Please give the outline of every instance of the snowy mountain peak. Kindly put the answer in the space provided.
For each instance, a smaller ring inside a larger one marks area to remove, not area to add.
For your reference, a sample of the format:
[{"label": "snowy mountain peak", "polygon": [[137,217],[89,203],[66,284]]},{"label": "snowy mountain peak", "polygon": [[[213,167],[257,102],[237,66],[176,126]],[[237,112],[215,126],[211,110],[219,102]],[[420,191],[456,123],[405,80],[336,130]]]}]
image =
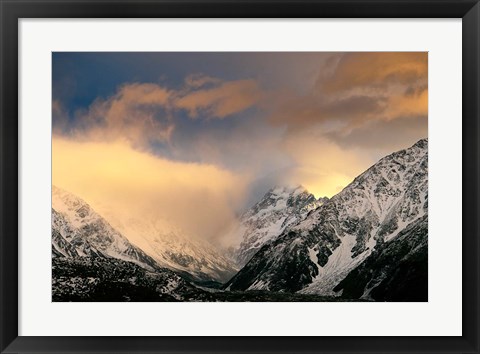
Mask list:
[{"label": "snowy mountain peak", "polygon": [[153,269],[158,267],[157,263],[140,249],[131,244],[125,237],[116,230],[102,217],[91,208],[86,202],[72,194],[55,186],[52,186],[52,238],[53,256],[69,258],[114,258],[134,263],[146,269]]},{"label": "snowy mountain peak", "polygon": [[280,197],[287,195],[297,195],[301,193],[306,192],[306,190],[303,186],[299,185],[292,186],[291,184],[290,186],[286,185],[287,186],[276,185],[267,192],[266,194],[276,195]]},{"label": "snowy mountain peak", "polygon": [[[101,210],[102,217],[83,200],[72,194],[57,187],[52,186],[52,233],[55,241],[54,248],[58,244],[67,245],[74,238],[76,244],[82,244],[82,249],[77,247],[77,251],[70,254],[85,254],[86,250],[91,249],[100,254],[136,263],[142,266],[146,264],[151,267],[155,266],[168,268],[189,276],[194,280],[209,281],[224,281],[228,279],[238,270],[229,259],[219,254],[214,247],[208,243],[184,234],[181,229],[170,223],[163,220],[142,220],[131,218],[124,214],[116,215],[106,208]],[[64,240],[56,238],[55,235],[61,236]],[[60,252],[63,256],[69,252]],[[89,250],[88,255],[92,254]]]},{"label": "snowy mountain peak", "polygon": [[251,208],[244,213],[240,218],[240,222],[236,229],[233,231],[234,237],[237,241],[233,251],[231,253],[238,265],[242,266],[252,257],[259,248],[277,236],[281,234],[284,229],[293,224],[305,218],[308,213],[323,204],[325,200],[318,200],[302,186],[276,186],[271,189]]},{"label": "snowy mountain peak", "polygon": [[232,290],[261,289],[275,291],[299,291],[319,294],[334,295],[333,288],[353,269],[369,257],[373,250],[396,239],[409,226],[419,222],[426,217],[428,208],[428,139],[422,139],[411,147],[391,154],[383,158],[359,176],[339,193],[304,217],[282,229],[280,235],[268,235],[271,242],[265,243],[243,268],[228,284],[228,288]]},{"label": "snowy mountain peak", "polygon": [[428,138],[423,138],[425,139],[421,139],[415,143],[412,147],[413,148],[417,147],[418,148],[424,150],[428,149]]}]

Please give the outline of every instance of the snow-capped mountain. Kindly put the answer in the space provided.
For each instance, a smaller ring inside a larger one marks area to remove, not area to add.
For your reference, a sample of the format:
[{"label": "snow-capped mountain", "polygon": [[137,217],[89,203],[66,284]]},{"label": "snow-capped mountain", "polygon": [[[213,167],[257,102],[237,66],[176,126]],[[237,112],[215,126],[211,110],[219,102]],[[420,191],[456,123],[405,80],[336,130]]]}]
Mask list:
[{"label": "snow-capped mountain", "polygon": [[59,188],[52,186],[52,241],[55,255],[59,253],[65,256],[111,257],[138,264],[143,267],[165,267],[179,272],[193,280],[225,282],[238,270],[227,258],[222,256],[211,246],[206,242],[187,236],[178,228],[164,220],[140,220],[125,215],[121,217],[115,216],[107,209],[101,211],[101,216],[87,203],[74,195]]},{"label": "snow-capped mountain", "polygon": [[92,258],[114,258],[134,263],[146,269],[153,269],[158,267],[157,263],[140,249],[131,244],[123,235],[116,230],[101,216],[90,207],[86,202],[72,194],[52,185],[52,255],[67,258],[79,258],[83,257]]},{"label": "snow-capped mountain", "polygon": [[143,219],[134,218],[127,215],[120,217],[106,210],[103,214],[116,229],[122,232],[125,236],[162,266],[192,276],[191,280],[224,282],[232,277],[239,270],[231,261],[222,255],[208,242],[187,234],[177,226],[165,220],[147,218]]},{"label": "snow-capped mountain", "polygon": [[232,233],[230,237],[234,240],[231,253],[232,257],[240,267],[246,264],[257,251],[265,244],[281,234],[287,227],[298,222],[306,217],[308,213],[323,204],[329,198],[321,198],[317,200],[314,195],[309,193],[306,189],[301,186],[290,187],[286,186],[276,186],[268,191],[259,202],[245,212],[240,218],[239,223]]},{"label": "snow-capped mountain", "polygon": [[[383,254],[392,245],[397,245],[407,238],[404,231],[421,222],[425,229],[428,204],[428,142],[425,138],[409,148],[386,156],[358,177],[353,182],[324,204],[313,211],[304,219],[285,229],[280,236],[265,244],[241,270],[225,285],[228,290],[252,290],[257,289],[335,295],[347,286],[336,288],[344,278],[372,255]],[[370,289],[363,292],[359,297],[367,297],[378,284],[369,283]]]},{"label": "snow-capped mountain", "polygon": [[205,296],[205,292],[195,286],[180,275],[168,269],[160,267],[158,263],[139,248],[131,244],[120,232],[115,229],[83,200],[59,188],[52,186],[52,300],[57,301],[163,301],[200,300]]}]

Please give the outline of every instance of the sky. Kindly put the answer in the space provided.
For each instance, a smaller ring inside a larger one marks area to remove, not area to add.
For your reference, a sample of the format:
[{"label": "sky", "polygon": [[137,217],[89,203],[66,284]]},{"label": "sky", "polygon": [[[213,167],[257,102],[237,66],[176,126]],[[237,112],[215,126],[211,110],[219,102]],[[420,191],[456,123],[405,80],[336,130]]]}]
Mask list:
[{"label": "sky", "polygon": [[353,53],[297,52],[127,53],[53,52],[52,57],[52,119],[53,123],[52,166],[54,184],[80,196],[95,206],[103,205],[142,217],[165,218],[192,234],[209,238],[216,237],[229,228],[239,214],[275,185],[302,185],[317,197],[335,195],[357,176],[385,155],[410,146],[427,135],[428,95],[428,54],[424,52],[357,52]]}]

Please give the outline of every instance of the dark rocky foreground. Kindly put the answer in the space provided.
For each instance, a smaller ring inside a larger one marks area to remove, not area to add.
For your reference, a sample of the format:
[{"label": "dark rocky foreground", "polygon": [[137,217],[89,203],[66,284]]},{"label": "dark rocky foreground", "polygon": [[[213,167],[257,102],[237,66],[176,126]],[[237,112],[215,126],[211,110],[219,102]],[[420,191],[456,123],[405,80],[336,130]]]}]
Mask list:
[{"label": "dark rocky foreground", "polygon": [[183,301],[234,302],[318,302],[351,301],[347,299],[307,294],[295,294],[283,292],[255,291],[225,291],[203,287],[198,287],[193,285],[169,270],[150,272],[132,263],[113,259],[81,260],[71,260],[63,258],[54,258],[52,272],[52,300],[56,302],[124,302],[128,301],[143,302],[172,302]]}]

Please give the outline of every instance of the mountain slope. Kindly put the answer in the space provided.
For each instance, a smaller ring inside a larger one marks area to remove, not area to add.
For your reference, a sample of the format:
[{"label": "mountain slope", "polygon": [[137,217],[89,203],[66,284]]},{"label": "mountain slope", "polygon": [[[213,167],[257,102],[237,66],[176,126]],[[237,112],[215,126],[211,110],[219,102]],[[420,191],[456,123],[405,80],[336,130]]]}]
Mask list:
[{"label": "mountain slope", "polygon": [[102,217],[96,212],[83,200],[59,188],[52,186],[52,254],[55,257],[75,258],[74,259],[85,257],[92,258],[114,258],[134,263],[142,267],[150,270],[158,267],[157,263],[140,249],[131,244],[126,238],[117,231]]},{"label": "mountain slope", "polygon": [[85,202],[72,194],[53,186],[52,195],[52,301],[167,301],[202,300],[207,294],[171,270],[160,267],[155,260],[133,245]]},{"label": "mountain slope", "polygon": [[392,154],[382,159],[358,177],[342,191],[311,213],[303,220],[286,229],[281,235],[263,246],[247,264],[225,285],[228,290],[252,290],[257,289],[335,295],[334,287],[356,267],[369,257],[374,248],[388,243],[397,238],[405,228],[427,215],[428,181],[428,143],[425,138],[409,148]]},{"label": "mountain slope", "polygon": [[52,242],[54,255],[62,255],[66,257],[110,257],[138,264],[142,267],[151,269],[162,267],[168,268],[181,273],[192,280],[209,281],[224,281],[230,278],[238,269],[233,266],[230,261],[216,252],[209,244],[183,234],[180,229],[161,220],[152,221],[134,219],[125,214],[120,218],[112,215],[108,209],[102,210],[101,215],[94,210],[86,202],[72,194],[54,186],[52,186]]},{"label": "mountain slope", "polygon": [[357,267],[350,272],[333,290],[341,293],[342,298],[357,299],[372,299],[378,301],[428,301],[428,217],[425,215],[400,232],[396,238],[379,246]]},{"label": "mountain slope", "polygon": [[207,242],[187,234],[181,229],[166,220],[144,218],[142,220],[126,215],[119,216],[105,209],[102,214],[120,231],[160,265],[186,275],[190,275],[192,280],[203,282],[225,282],[239,270],[232,262],[221,254],[211,245]]},{"label": "mountain slope", "polygon": [[240,217],[240,221],[231,238],[235,240],[231,254],[239,266],[245,265],[259,249],[263,245],[279,235],[289,226],[296,223],[305,218],[308,213],[323,204],[329,198],[323,198],[318,200],[304,188],[300,186],[294,187],[284,187],[278,186],[269,190],[258,203],[248,210]]}]

